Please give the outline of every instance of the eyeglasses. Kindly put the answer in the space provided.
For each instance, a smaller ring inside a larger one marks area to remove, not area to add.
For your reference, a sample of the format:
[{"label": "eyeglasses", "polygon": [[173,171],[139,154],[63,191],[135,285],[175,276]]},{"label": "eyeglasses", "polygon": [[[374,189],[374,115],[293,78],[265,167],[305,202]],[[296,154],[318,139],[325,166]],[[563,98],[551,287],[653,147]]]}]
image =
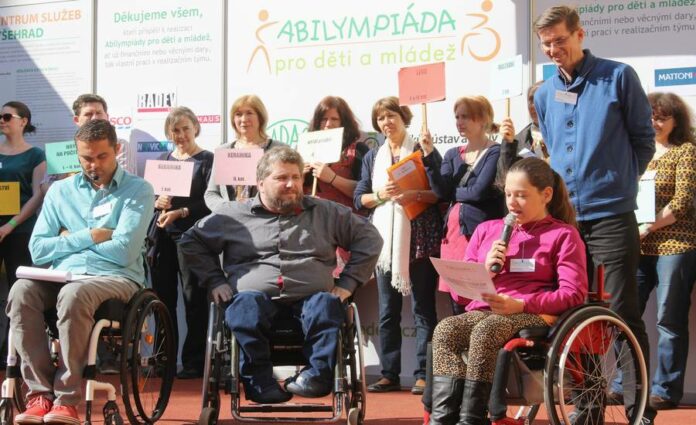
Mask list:
[{"label": "eyeglasses", "polygon": [[22,117],[18,115],[9,113],[5,113],[5,114],[0,115],[0,117],[3,121],[8,122],[14,117],[15,118],[21,119]]},{"label": "eyeglasses", "polygon": [[559,37],[554,40],[539,43],[542,48],[546,50],[550,49],[553,47],[559,48],[565,46],[569,40],[575,32],[576,31],[572,31],[571,33],[566,36]]},{"label": "eyeglasses", "polygon": [[659,124],[663,124],[673,118],[672,116],[659,116],[653,115],[652,117],[652,121],[655,122]]}]

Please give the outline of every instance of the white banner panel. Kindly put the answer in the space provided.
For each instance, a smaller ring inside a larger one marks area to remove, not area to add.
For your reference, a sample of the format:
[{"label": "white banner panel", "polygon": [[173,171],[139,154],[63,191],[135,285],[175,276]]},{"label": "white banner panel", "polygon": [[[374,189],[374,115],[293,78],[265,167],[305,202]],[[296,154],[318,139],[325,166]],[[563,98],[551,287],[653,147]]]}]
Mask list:
[{"label": "white banner panel", "polygon": [[159,151],[172,146],[165,143],[164,122],[170,108],[176,106],[187,106],[200,118],[201,132],[197,143],[211,151],[222,142],[223,12],[222,2],[213,0],[191,2],[183,0],[153,0],[147,2],[128,0],[115,2],[99,2],[97,13],[97,92],[107,100],[112,121],[116,123],[119,136],[138,145],[138,169],[141,174],[145,159],[157,157]]},{"label": "white banner panel", "polygon": [[27,136],[28,141],[40,144],[72,139],[76,129],[72,119],[72,103],[78,95],[91,90],[92,48],[92,2],[88,0],[60,1],[20,1],[4,0],[0,6],[0,93],[0,105],[13,99],[27,104],[32,113],[32,122],[37,126],[37,133]]},{"label": "white banner panel", "polygon": [[[692,107],[696,107],[696,49],[692,40],[696,39],[696,6],[690,1],[669,0],[649,1],[617,0],[610,3],[599,1],[587,1],[571,2],[577,7],[581,17],[581,23],[586,32],[584,47],[590,49],[594,55],[628,63],[636,70],[646,91],[674,92],[684,97]],[[534,53],[537,59],[536,77],[542,79],[555,69],[538,46]],[[535,0],[535,12],[538,16],[547,8],[559,3],[554,0]]]},{"label": "white banner panel", "polygon": [[[237,1],[229,1],[228,83],[228,108],[239,95],[255,93],[263,100],[269,111],[269,133],[272,138],[295,145],[299,133],[305,131],[314,108],[321,98],[327,95],[341,96],[347,101],[361,122],[363,130],[371,131],[371,108],[375,101],[384,96],[398,96],[398,70],[403,67],[444,61],[446,65],[446,101],[428,105],[428,122],[437,147],[442,150],[461,144],[464,140],[457,134],[452,110],[455,99],[464,95],[487,95],[490,61],[522,53],[527,58],[528,14],[526,4],[519,6],[512,1],[394,1],[377,3],[364,0],[332,3],[330,7],[307,0],[288,1],[268,0],[250,4]],[[513,116],[520,128],[527,123],[526,102],[520,97],[513,100]],[[415,117],[410,127],[413,134],[418,134],[421,125],[420,106],[412,107]],[[503,101],[494,103],[498,120],[502,119],[505,105]],[[231,127],[226,130],[229,137],[234,137]]]}]

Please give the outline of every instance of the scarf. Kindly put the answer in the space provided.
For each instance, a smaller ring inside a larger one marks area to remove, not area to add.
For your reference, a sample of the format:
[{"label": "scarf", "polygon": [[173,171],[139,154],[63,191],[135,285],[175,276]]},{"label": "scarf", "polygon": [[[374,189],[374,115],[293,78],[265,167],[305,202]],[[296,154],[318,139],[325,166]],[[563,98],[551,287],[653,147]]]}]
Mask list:
[{"label": "scarf", "polygon": [[[380,233],[384,241],[377,263],[377,271],[384,273],[391,271],[391,285],[404,296],[411,295],[411,284],[409,272],[411,233],[411,224],[401,205],[391,201],[387,201],[376,207],[372,219],[373,223]],[[391,151],[387,140],[378,150],[373,168],[372,185],[373,193],[382,188],[387,184],[389,178],[387,170],[392,164],[391,157]],[[412,153],[416,143],[407,135],[400,149],[400,155],[401,160]]]}]

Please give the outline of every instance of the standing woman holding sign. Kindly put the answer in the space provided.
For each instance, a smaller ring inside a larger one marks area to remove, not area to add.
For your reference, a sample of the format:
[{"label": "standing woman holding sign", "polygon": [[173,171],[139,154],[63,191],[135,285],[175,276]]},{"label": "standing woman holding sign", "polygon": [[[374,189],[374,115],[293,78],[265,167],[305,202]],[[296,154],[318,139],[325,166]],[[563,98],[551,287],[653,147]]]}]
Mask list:
[{"label": "standing woman holding sign", "polygon": [[[377,227],[384,242],[375,273],[379,292],[379,316],[380,360],[382,367],[382,377],[367,388],[372,392],[399,391],[400,385],[402,332],[401,327],[401,313],[403,297],[410,294],[416,330],[416,350],[417,364],[414,374],[416,382],[411,391],[415,394],[422,394],[425,383],[426,349],[437,321],[435,303],[437,275],[429,257],[439,255],[439,250],[442,220],[436,205],[438,198],[431,190],[401,190],[389,176],[386,169],[421,148],[408,134],[407,129],[413,115],[407,106],[399,106],[399,100],[395,96],[377,100],[372,111],[372,126],[386,137],[385,143],[369,151],[363,160],[361,176],[354,193],[355,208],[370,208],[373,225]],[[413,202],[432,204],[412,221],[408,219],[403,206]],[[434,157],[439,157],[439,153],[433,152]]]},{"label": "standing woman holding sign", "polygon": [[[266,126],[268,122],[268,114],[265,106],[257,95],[244,95],[235,100],[231,108],[230,117],[237,137],[235,141],[221,145],[218,149],[261,149],[265,151],[284,144],[270,139],[266,133]],[[215,211],[224,201],[244,200],[256,197],[258,187],[246,185],[219,185],[215,183],[215,176],[213,172],[210,179],[205,195],[205,203],[211,211]]]},{"label": "standing woman holding sign", "polygon": [[[454,104],[455,123],[459,134],[468,140],[464,146],[449,149],[440,165],[439,158],[433,157],[434,149],[431,135],[427,130],[421,135],[420,142],[425,154],[424,162],[431,186],[440,199],[449,202],[450,206],[447,214],[441,248],[441,259],[462,260],[469,240],[477,226],[484,221],[504,217],[504,197],[502,191],[495,186],[497,164],[500,153],[500,146],[491,138],[491,134],[499,132],[506,141],[513,139],[514,131],[512,122],[509,118],[505,119],[500,127],[493,122],[493,108],[485,97],[481,96],[461,97]],[[455,315],[463,312],[462,306],[468,301],[449,289],[448,285],[441,279],[440,290],[450,293],[453,300],[453,308]]]},{"label": "standing woman holding sign", "polygon": [[[0,184],[13,182],[19,184],[18,192],[4,191],[10,196],[3,196],[1,209],[5,211],[13,201],[19,201],[19,211],[0,214],[0,264],[4,263],[7,274],[7,280],[10,287],[16,280],[15,271],[21,265],[30,266],[32,262],[28,247],[29,239],[37,217],[36,213],[43,201],[43,195],[40,186],[46,172],[45,153],[40,149],[32,146],[24,140],[24,133],[31,133],[36,130],[31,121],[31,112],[25,104],[17,101],[11,101],[3,105],[0,117],[0,130],[5,138],[0,144]],[[4,313],[4,299],[2,309]]]},{"label": "standing woman holding sign", "polygon": [[694,205],[694,197],[696,190],[696,149],[692,127],[693,123],[689,108],[679,96],[671,93],[651,93],[648,98],[652,108],[652,123],[656,133],[655,142],[656,152],[649,164],[643,178],[649,177],[655,181],[655,222],[640,225],[641,253],[637,276],[641,314],[643,313],[651,293],[655,288],[657,301],[658,359],[649,399],[650,405],[657,410],[676,408],[682,399],[689,343],[688,325],[691,294],[696,276],[696,221]]},{"label": "standing woman holding sign", "polygon": [[175,333],[178,329],[176,309],[178,296],[178,280],[181,279],[188,331],[182,350],[182,360],[183,370],[177,375],[181,379],[199,378],[203,375],[205,343],[207,323],[207,293],[205,288],[200,287],[198,280],[191,272],[177,246],[182,233],[189,229],[196,221],[211,213],[205,203],[204,196],[212,170],[213,154],[199,147],[194,139],[200,134],[200,125],[196,115],[187,107],[176,107],[171,110],[165,121],[164,129],[167,136],[174,144],[174,151],[161,155],[160,160],[194,162],[194,168],[189,197],[174,197],[161,195],[156,198],[155,205],[156,210],[148,235],[148,261],[151,266],[153,288],[168,308],[174,323]]}]

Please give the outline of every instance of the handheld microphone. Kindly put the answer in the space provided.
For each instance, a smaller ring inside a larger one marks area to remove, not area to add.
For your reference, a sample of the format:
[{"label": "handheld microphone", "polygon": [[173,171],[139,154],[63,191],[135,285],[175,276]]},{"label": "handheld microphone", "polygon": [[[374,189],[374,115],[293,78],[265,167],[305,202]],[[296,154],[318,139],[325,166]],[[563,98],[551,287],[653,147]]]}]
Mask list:
[{"label": "handheld microphone", "polygon": [[99,179],[99,175],[95,173],[86,173],[89,179],[93,181],[93,182],[97,182]]},{"label": "handheld microphone", "polygon": [[[503,229],[501,233],[500,239],[507,245],[511,237],[512,232],[514,228],[514,224],[516,220],[516,216],[510,212],[504,219],[504,225]],[[491,271],[494,273],[499,273],[502,268],[501,264],[496,263],[491,266]]]}]

